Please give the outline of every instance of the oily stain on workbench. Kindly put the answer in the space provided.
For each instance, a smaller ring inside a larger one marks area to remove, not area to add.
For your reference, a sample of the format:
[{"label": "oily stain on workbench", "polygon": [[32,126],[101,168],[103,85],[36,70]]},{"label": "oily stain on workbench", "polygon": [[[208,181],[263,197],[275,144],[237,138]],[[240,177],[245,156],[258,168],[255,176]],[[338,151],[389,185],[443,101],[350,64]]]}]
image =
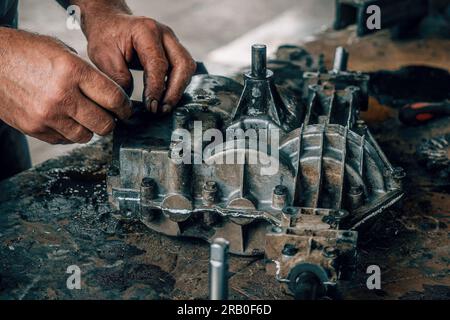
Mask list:
[{"label": "oily stain on workbench", "polygon": [[[25,236],[13,237],[2,235],[5,246],[2,246],[1,290],[3,298],[75,298],[79,297],[118,298],[133,285],[128,282],[139,283],[139,297],[156,298],[171,291],[173,286],[173,278],[156,266],[125,261],[146,251],[113,238],[117,237],[121,226],[118,221],[112,218],[107,202],[104,180],[105,160],[101,166],[97,162],[94,167],[85,166],[66,170],[56,169],[46,173],[42,183],[45,187],[44,195],[39,188],[29,193],[27,199],[23,199],[22,208],[17,206],[11,216],[7,215],[8,201],[2,206],[2,227],[5,221],[9,225],[6,231]],[[83,292],[75,290],[71,291],[64,287],[68,276],[65,272],[68,265],[78,265],[82,271]],[[132,298],[133,292],[126,292]]]}]

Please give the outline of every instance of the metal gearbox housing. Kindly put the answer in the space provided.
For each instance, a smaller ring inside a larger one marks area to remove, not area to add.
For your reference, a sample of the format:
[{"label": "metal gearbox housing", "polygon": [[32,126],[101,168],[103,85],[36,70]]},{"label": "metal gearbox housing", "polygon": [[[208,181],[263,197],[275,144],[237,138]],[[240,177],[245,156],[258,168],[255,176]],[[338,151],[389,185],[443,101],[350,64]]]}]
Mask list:
[{"label": "metal gearbox housing", "polygon": [[[392,167],[364,123],[359,117],[359,110],[367,108],[367,75],[346,71],[346,51],[338,48],[334,70],[329,72],[313,70],[307,66],[295,72],[275,74],[266,68],[265,46],[255,45],[252,49],[252,70],[244,75],[244,86],[229,78],[205,74],[194,76],[180,104],[171,117],[150,121],[145,113],[136,114],[131,124],[118,125],[114,134],[113,160],[108,177],[108,189],[111,203],[116,206],[124,217],[131,216],[139,219],[150,228],[166,235],[196,237],[210,241],[219,237],[227,239],[230,243],[229,252],[240,255],[264,255],[273,262],[266,267],[297,297],[306,298],[323,294],[338,281],[351,275],[356,259],[357,230],[402,197],[401,182],[404,174],[401,169]],[[214,129],[225,136],[230,132],[245,132],[211,144],[194,138],[202,135],[207,129]],[[189,133],[194,137],[190,151],[179,154],[180,132]],[[246,135],[251,128],[265,136],[265,148],[251,143]],[[263,171],[271,161],[277,161],[278,169],[268,174]],[[276,66],[295,70],[295,66],[286,61],[276,61]],[[216,161],[228,157],[241,159],[241,164]],[[175,154],[192,161],[176,161]],[[275,131],[280,139],[272,140]]]}]

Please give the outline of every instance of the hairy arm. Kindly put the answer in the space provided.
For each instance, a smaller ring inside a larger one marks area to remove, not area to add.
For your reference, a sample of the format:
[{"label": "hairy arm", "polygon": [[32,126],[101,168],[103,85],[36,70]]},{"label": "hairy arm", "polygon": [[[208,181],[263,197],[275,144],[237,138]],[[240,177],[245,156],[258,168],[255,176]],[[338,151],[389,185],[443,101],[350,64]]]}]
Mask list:
[{"label": "hairy arm", "polygon": [[0,43],[7,43],[7,46],[2,46],[0,52],[0,118],[8,124],[24,133],[50,143],[84,143],[89,141],[94,133],[105,135],[111,132],[115,125],[114,116],[126,120],[131,114],[131,103],[124,90],[104,74],[82,59],[70,48],[60,41],[53,38],[24,31],[0,27]]}]

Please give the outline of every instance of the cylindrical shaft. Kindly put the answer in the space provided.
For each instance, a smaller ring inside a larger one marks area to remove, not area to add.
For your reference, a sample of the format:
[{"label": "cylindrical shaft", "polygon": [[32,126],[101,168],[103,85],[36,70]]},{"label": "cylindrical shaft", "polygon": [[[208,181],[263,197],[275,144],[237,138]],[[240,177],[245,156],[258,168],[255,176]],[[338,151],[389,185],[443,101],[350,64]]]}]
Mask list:
[{"label": "cylindrical shaft", "polygon": [[252,61],[251,65],[252,67],[252,71],[251,73],[253,77],[261,79],[265,79],[266,77],[267,65],[267,59],[266,46],[261,44],[256,44],[252,46]]},{"label": "cylindrical shaft", "polygon": [[341,71],[346,71],[347,69],[348,57],[348,53],[343,47],[339,47],[336,49],[334,61],[333,72],[337,73]]},{"label": "cylindrical shaft", "polygon": [[210,247],[209,275],[209,291],[211,300],[224,300],[228,299],[228,257],[227,257],[229,246],[229,242],[222,238],[218,238],[213,241]]},{"label": "cylindrical shaft", "polygon": [[[191,189],[192,185],[190,181],[191,180],[192,166],[188,163],[184,163],[184,154],[177,154],[173,155],[171,150],[169,150],[169,158],[167,164],[166,170],[167,184],[167,192],[172,193],[182,194],[189,197],[191,196]],[[175,144],[178,149],[179,146]],[[180,143],[184,143],[183,141]]]}]

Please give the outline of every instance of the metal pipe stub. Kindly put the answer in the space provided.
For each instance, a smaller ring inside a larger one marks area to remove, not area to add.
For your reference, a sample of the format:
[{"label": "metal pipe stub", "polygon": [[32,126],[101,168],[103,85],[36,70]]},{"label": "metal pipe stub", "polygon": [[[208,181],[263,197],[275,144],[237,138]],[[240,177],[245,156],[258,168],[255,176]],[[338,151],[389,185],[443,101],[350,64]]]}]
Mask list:
[{"label": "metal pipe stub", "polygon": [[228,299],[228,260],[229,242],[222,238],[216,238],[213,242],[210,247],[209,276],[209,292],[211,300],[224,300]]},{"label": "metal pipe stub", "polygon": [[333,67],[333,71],[334,73],[338,73],[342,71],[347,71],[348,61],[349,54],[348,53],[343,47],[338,47],[335,52],[334,62]]},{"label": "metal pipe stub", "polygon": [[251,76],[257,79],[265,79],[267,74],[267,50],[266,45],[258,44],[256,44],[252,46],[251,64]]}]

